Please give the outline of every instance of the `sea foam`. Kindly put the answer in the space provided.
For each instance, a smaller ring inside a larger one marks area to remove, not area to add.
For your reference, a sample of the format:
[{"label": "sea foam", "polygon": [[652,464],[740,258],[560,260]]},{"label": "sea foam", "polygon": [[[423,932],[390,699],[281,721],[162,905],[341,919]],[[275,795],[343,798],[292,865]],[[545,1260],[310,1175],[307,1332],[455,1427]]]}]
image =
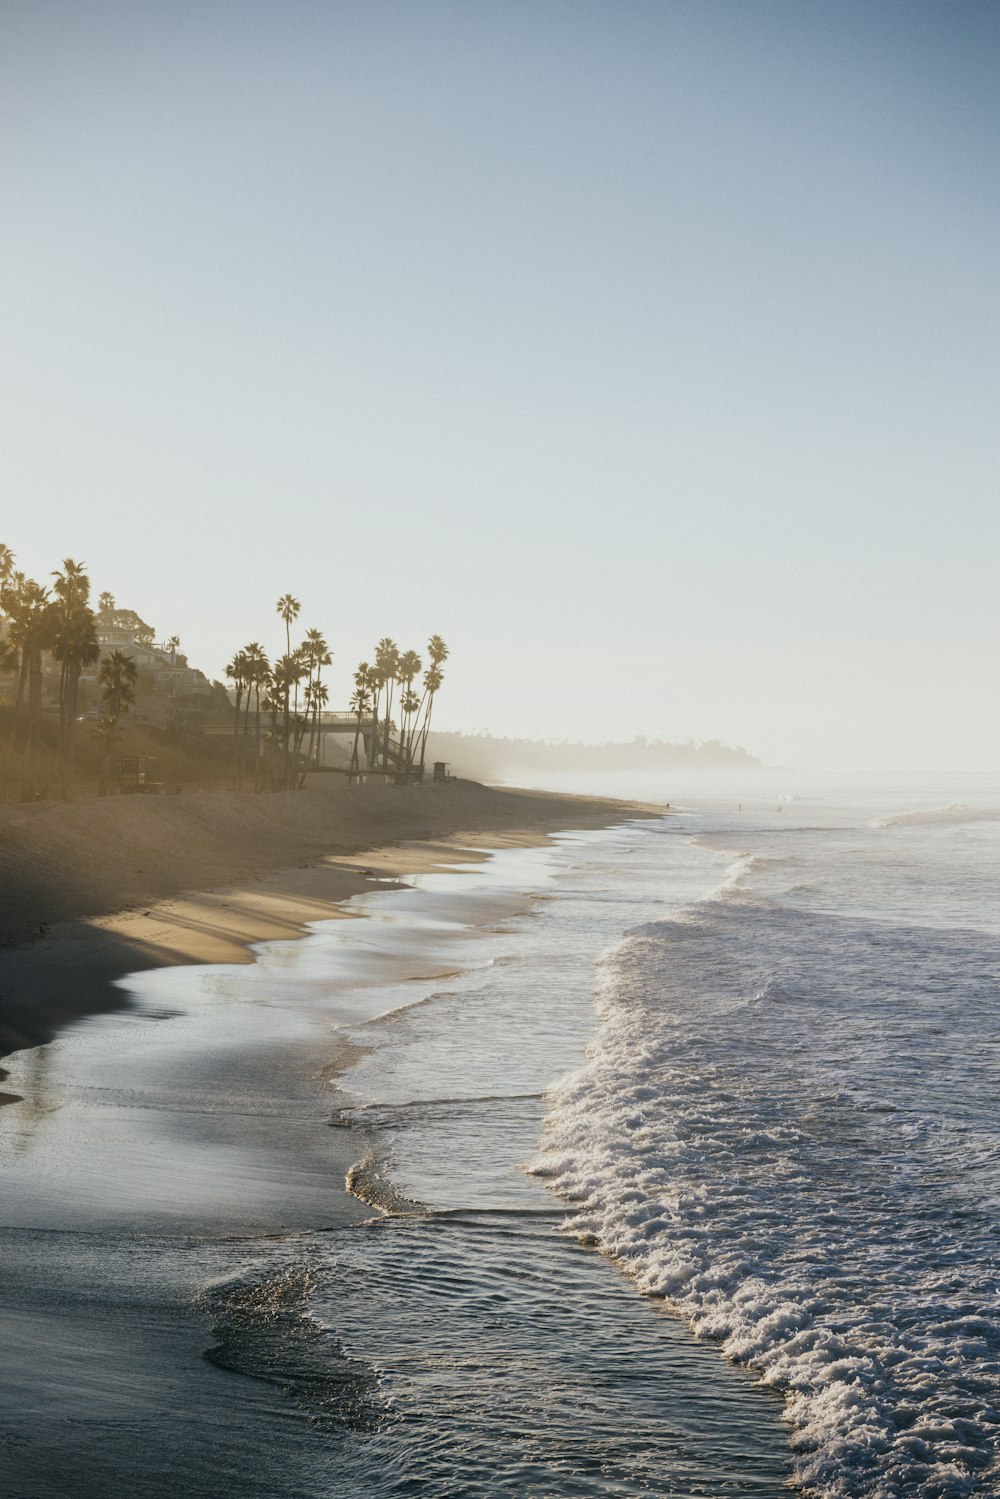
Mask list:
[{"label": "sea foam", "polygon": [[947,826],[966,823],[1000,821],[1000,808],[978,807],[961,804],[953,804],[945,807],[929,809],[919,809],[895,814],[877,819],[872,822],[872,827],[881,828],[942,824]]},{"label": "sea foam", "polygon": [[[999,1491],[1000,1332],[995,1279],[1000,1240],[984,1202],[997,1192],[998,1141],[991,1099],[1000,1044],[996,990],[984,976],[996,972],[1000,954],[984,935],[876,924],[754,900],[746,888],[751,856],[744,853],[713,897],[671,919],[637,929],[603,959],[597,1002],[600,1025],[585,1068],[557,1086],[533,1171],[573,1206],[567,1229],[613,1258],[644,1292],[667,1300],[701,1336],[719,1339],[725,1356],[748,1364],[785,1396],[799,1483],[823,1496],[940,1499]],[[968,1036],[979,1048],[970,1067]]]}]

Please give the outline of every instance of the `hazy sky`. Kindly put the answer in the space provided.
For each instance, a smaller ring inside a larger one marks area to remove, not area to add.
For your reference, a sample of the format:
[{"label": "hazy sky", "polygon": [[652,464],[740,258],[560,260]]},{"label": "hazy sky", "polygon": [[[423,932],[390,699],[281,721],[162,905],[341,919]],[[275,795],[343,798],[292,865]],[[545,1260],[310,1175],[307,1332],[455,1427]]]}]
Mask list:
[{"label": "hazy sky", "polygon": [[331,698],[346,702],[352,668],[383,633],[418,647],[436,630],[453,649],[439,710],[441,726],[544,737],[722,737],[786,765],[995,768],[1000,761],[998,518],[1000,5],[991,0],[606,0],[357,0],[120,0],[0,0],[0,359],[4,416],[0,458],[0,537],[38,577],[70,555],[212,674],[247,640],[280,646],[275,599],[290,590],[336,650]]}]

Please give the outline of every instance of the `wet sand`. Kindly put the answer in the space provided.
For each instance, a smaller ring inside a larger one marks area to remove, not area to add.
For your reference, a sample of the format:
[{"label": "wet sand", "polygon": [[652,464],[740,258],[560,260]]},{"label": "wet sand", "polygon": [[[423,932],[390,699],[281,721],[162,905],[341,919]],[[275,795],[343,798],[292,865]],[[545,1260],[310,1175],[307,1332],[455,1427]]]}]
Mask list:
[{"label": "wet sand", "polygon": [[[383,872],[407,868],[406,859],[429,859],[434,841],[463,831],[527,842],[562,828],[599,827],[649,810],[637,804],[486,787],[467,781],[406,787],[318,778],[306,791],[272,796],[220,793],[0,808],[0,1056],[47,1039],[73,1018],[122,1003],[113,981],[133,971],[180,962],[248,961],[249,944],[290,936],[334,911],[336,904],[368,886],[365,870],[375,861]],[[420,842],[425,852],[402,856],[396,846],[405,840]]]},{"label": "wet sand", "polygon": [[[373,1373],[325,1343],[317,1365],[316,1327],[305,1315],[310,1241],[365,1220],[371,1211],[345,1190],[345,1174],[359,1156],[359,1133],[338,1126],[338,1039],[327,993],[282,992],[279,945],[255,995],[226,981],[227,967],[205,968],[178,1004],[177,988],[149,973],[133,992],[123,974],[175,965],[253,963],[252,944],[298,937],[310,922],[337,918],[350,895],[392,884],[398,876],[474,858],[458,836],[442,837],[329,858],[196,894],[175,894],[137,909],[59,924],[41,940],[0,952],[0,981],[7,1024],[7,1064],[9,1105],[0,1112],[0,1274],[5,1290],[0,1318],[0,1496],[4,1499],[96,1499],[97,1495],[226,1496],[241,1499],[335,1493],[337,1452],[346,1432],[375,1426],[381,1415]],[[515,798],[478,789],[461,804],[438,806],[438,823],[478,805],[494,831],[470,834],[472,844],[539,842],[546,827],[574,825],[569,799],[538,799],[535,826],[512,826]],[[576,808],[578,827],[635,815],[636,809],[604,803]],[[269,1279],[254,1279],[266,1243]],[[289,1271],[273,1271],[287,1246]]]}]

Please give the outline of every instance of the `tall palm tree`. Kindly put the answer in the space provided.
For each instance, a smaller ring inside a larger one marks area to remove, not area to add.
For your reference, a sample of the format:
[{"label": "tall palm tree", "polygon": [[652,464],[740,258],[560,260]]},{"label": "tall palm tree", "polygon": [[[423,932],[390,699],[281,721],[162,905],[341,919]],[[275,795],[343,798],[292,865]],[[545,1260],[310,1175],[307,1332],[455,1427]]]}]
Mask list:
[{"label": "tall palm tree", "polygon": [[20,668],[11,737],[12,746],[23,737],[26,760],[30,762],[40,726],[42,681],[42,653],[51,644],[54,622],[48,590],[33,580],[14,574],[14,584],[5,590],[5,605],[10,620],[9,637],[20,653]]},{"label": "tall palm tree", "polygon": [[78,563],[71,558],[66,558],[63,562],[62,571],[55,571],[52,576],[55,580],[52,591],[57,598],[68,604],[88,601],[90,590],[90,582],[85,570],[85,564]]},{"label": "tall palm tree", "polygon": [[86,604],[56,606],[52,654],[60,666],[60,751],[65,769],[71,773],[73,768],[80,678],[83,669],[96,663],[100,655],[95,616]]},{"label": "tall palm tree", "polygon": [[224,674],[234,685],[236,697],[233,726],[233,777],[238,787],[242,784],[242,757],[238,755],[238,738],[241,722],[241,706],[245,691],[249,700],[250,665],[245,651],[238,651],[224,669]]},{"label": "tall palm tree", "polygon": [[129,711],[135,700],[135,687],[138,671],[134,658],[118,649],[101,659],[99,679],[102,689],[102,698],[108,715],[116,722]]},{"label": "tall palm tree", "polygon": [[[379,689],[385,689],[385,699],[382,705],[382,715],[384,722],[383,745],[383,767],[388,769],[390,724],[392,705],[392,687],[395,682],[399,656],[398,646],[390,637],[383,637],[376,646],[374,659]],[[377,742],[377,733],[374,737]]]},{"label": "tall palm tree", "polygon": [[307,682],[305,690],[306,705],[310,720],[310,739],[307,757],[307,764],[319,766],[321,759],[320,746],[319,717],[329,698],[328,686],[317,678]]},{"label": "tall palm tree", "polygon": [[419,735],[420,751],[420,758],[419,765],[422,777],[424,769],[427,738],[429,733],[433,703],[435,695],[442,685],[443,675],[440,665],[435,663],[428,667],[423,676],[424,689],[423,702],[425,704],[423,725]]},{"label": "tall palm tree", "polygon": [[420,656],[414,651],[410,650],[402,654],[397,665],[396,679],[402,688],[401,709],[400,749],[407,760],[407,770],[409,766],[408,741],[409,721],[414,710],[406,708],[405,704],[414,697],[412,686],[414,679],[419,675],[422,664]]},{"label": "tall palm tree", "polygon": [[308,674],[306,686],[307,707],[310,711],[310,742],[308,756],[310,763],[315,757],[319,732],[319,716],[322,705],[329,699],[325,687],[320,694],[322,668],[332,664],[332,654],[322,632],[317,629],[311,629],[307,633],[301,648],[308,666]]},{"label": "tall palm tree", "polygon": [[407,772],[411,771],[413,767],[412,725],[414,721],[414,716],[419,711],[421,700],[418,694],[408,687],[401,698],[401,707],[403,718],[400,741],[402,754]]},{"label": "tall palm tree", "polygon": [[350,765],[351,772],[357,772],[360,767],[358,749],[363,717],[371,709],[372,693],[369,684],[371,669],[367,663],[362,662],[354,675],[354,690],[349,706],[356,715],[356,725]]},{"label": "tall palm tree", "polygon": [[28,635],[30,627],[28,615],[29,611],[26,590],[29,581],[22,573],[12,573],[0,592],[0,605],[8,622],[8,639],[17,653],[19,666],[15,705],[10,738],[10,747],[14,747],[18,739],[27,682],[28,663],[27,658]]},{"label": "tall palm tree", "polygon": [[110,592],[106,591],[100,594],[98,600],[98,608],[99,614],[102,620],[107,619],[115,610],[115,600],[113,596]]},{"label": "tall palm tree", "polygon": [[283,789],[288,789],[291,781],[292,726],[291,708],[293,691],[302,679],[305,671],[303,660],[297,651],[283,656],[275,663],[272,673],[273,686],[279,700],[282,717],[282,767],[281,784]]},{"label": "tall palm tree", "polygon": [[98,659],[100,652],[96,631],[96,619],[89,606],[90,582],[83,564],[66,557],[61,571],[54,571],[51,644],[53,655],[60,665],[59,705],[60,709],[60,726],[59,749],[64,769],[72,769],[80,676],[84,666],[93,665]]},{"label": "tall palm tree", "polygon": [[112,761],[121,717],[129,711],[135,699],[135,685],[138,674],[135,660],[118,649],[101,659],[99,675],[105,712],[95,727],[95,733],[103,749],[103,790],[105,794],[110,790]]},{"label": "tall palm tree", "polygon": [[15,556],[12,550],[4,544],[0,544],[0,623],[2,621],[6,612],[4,601],[4,595],[12,583],[15,572]]},{"label": "tall palm tree", "polygon": [[440,667],[448,657],[450,651],[440,635],[435,634],[429,640],[427,649],[430,660],[434,666]]},{"label": "tall palm tree", "polygon": [[[290,674],[289,665],[293,655],[290,640],[290,628],[292,621],[298,617],[301,609],[300,602],[289,592],[279,598],[276,605],[276,611],[283,620],[286,628],[286,652],[283,660],[286,664],[282,671],[282,685],[286,693],[282,714],[283,721],[282,776],[282,784],[287,786],[289,758],[289,746],[291,705],[290,696],[295,678]],[[278,663],[275,667],[275,683],[278,684]]]},{"label": "tall palm tree", "polygon": [[291,622],[298,617],[301,607],[300,602],[290,594],[285,594],[277,601],[276,610],[285,622],[286,628],[286,655],[291,656],[290,631]]},{"label": "tall palm tree", "polygon": [[[242,653],[246,660],[247,680],[254,693],[255,701],[255,789],[260,771],[261,747],[261,690],[269,685],[271,679],[270,664],[261,644],[255,641],[247,645]],[[247,700],[247,711],[249,712],[250,693],[248,689]]]},{"label": "tall palm tree", "polygon": [[[355,712],[357,719],[351,759],[351,770],[359,769],[358,749],[363,716],[372,708],[374,688],[374,674],[369,662],[362,661],[355,670],[353,678],[354,690],[349,706]],[[366,753],[366,761],[370,764],[370,756]]]}]

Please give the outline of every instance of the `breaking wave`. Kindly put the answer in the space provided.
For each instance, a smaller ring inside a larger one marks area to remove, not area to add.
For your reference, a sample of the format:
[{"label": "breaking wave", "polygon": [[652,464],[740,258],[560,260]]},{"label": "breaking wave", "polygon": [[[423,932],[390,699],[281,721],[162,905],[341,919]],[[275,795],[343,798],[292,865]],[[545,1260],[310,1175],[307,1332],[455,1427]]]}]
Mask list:
[{"label": "breaking wave", "polygon": [[912,825],[951,825],[967,823],[1000,821],[1000,808],[972,807],[962,804],[955,804],[935,809],[921,809],[894,814],[873,821],[872,826],[878,828]]},{"label": "breaking wave", "polygon": [[746,854],[721,891],[676,917],[635,930],[603,960],[598,997],[600,1027],[586,1067],[554,1089],[541,1147],[530,1168],[573,1206],[568,1230],[615,1260],[643,1292],[667,1300],[693,1327],[785,1395],[799,1484],[830,1499],[956,1499],[999,1491],[1000,1322],[996,1297],[1000,1144],[994,1108],[1000,1064],[1000,1009],[994,976],[1000,969],[1000,944],[984,933],[897,926],[755,902],[745,888]]}]

